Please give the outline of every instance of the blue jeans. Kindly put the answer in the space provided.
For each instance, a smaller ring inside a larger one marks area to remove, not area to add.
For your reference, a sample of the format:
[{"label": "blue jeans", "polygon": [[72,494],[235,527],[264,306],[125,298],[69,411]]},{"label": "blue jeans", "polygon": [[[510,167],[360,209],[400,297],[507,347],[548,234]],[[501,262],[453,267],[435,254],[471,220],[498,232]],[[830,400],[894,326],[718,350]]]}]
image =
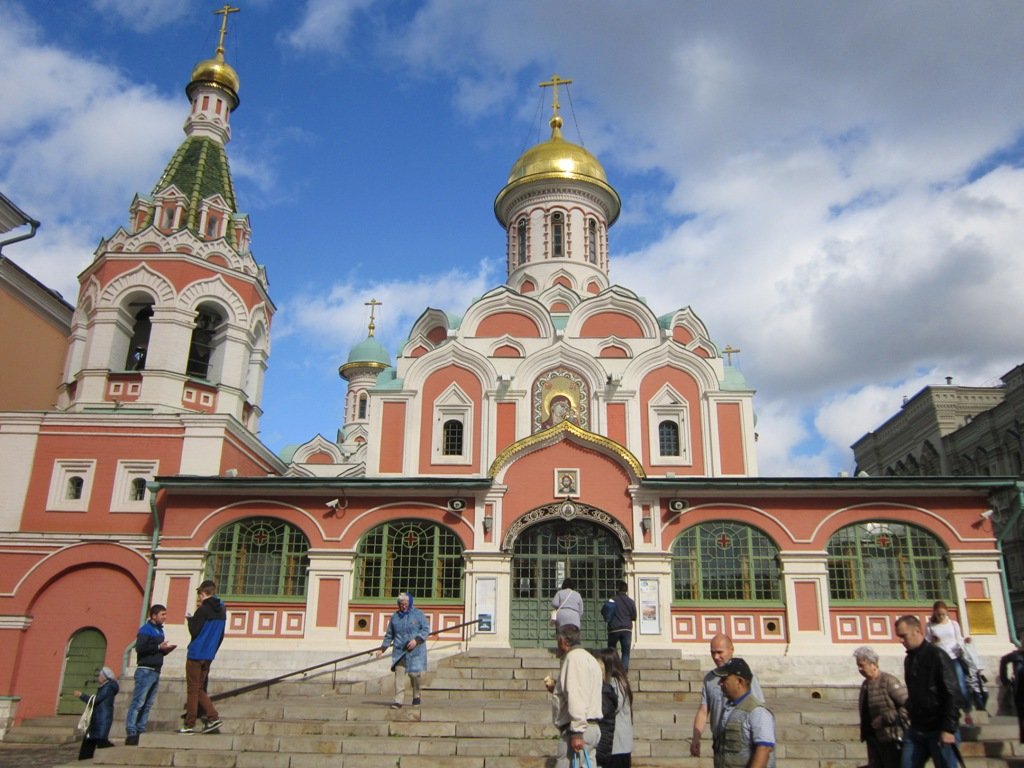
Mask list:
[{"label": "blue jeans", "polygon": [[632,631],[622,631],[620,632],[608,633],[608,640],[607,644],[608,648],[614,649],[617,643],[621,645],[620,654],[624,669],[628,670],[629,665],[632,636]]},{"label": "blue jeans", "polygon": [[902,757],[901,768],[922,768],[931,757],[936,768],[958,768],[958,763],[951,744],[941,744],[939,731],[922,732],[910,727],[906,732],[902,750]]},{"label": "blue jeans", "polygon": [[144,667],[138,667],[134,674],[134,688],[126,719],[126,732],[129,736],[141,734],[145,732],[150,710],[155,702],[160,676],[158,671]]}]

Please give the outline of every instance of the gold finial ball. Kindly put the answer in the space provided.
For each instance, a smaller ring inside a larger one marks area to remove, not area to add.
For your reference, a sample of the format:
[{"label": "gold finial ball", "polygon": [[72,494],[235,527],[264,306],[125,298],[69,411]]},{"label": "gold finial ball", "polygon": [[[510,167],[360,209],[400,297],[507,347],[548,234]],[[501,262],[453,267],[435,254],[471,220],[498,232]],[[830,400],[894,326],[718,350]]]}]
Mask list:
[{"label": "gold finial ball", "polygon": [[188,91],[191,96],[191,89],[199,85],[213,85],[228,89],[237,101],[240,82],[237,72],[224,59],[222,55],[219,54],[213,58],[201,61],[193,69]]}]

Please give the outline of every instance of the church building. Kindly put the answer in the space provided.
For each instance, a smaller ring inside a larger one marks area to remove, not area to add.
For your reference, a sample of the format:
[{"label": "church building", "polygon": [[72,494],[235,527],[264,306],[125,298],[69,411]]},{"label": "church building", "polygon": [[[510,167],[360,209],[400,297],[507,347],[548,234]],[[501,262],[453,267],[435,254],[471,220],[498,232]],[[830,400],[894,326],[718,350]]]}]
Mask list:
[{"label": "church building", "polygon": [[[563,137],[558,90],[570,82],[553,76],[550,137],[523,153],[497,187],[494,259],[504,259],[507,278],[462,311],[425,308],[393,355],[376,340],[372,299],[369,335],[340,363],[345,417],[335,440],[318,435],[278,456],[257,437],[274,310],[265,272],[250,250],[251,224],[236,200],[226,149],[240,78],[224,57],[225,15],[216,54],[192,70],[184,140],[149,194],[130,200],[127,223],[101,242],[81,279],[54,409],[0,412],[0,654],[0,704],[17,720],[74,710],[73,691],[103,663],[122,673],[134,660],[129,650],[148,603],[168,605],[168,639],[186,644],[185,618],[201,580],[214,578],[228,607],[228,634],[217,660],[217,678],[258,679],[380,644],[398,591],[409,591],[441,637],[466,638],[470,646],[531,647],[551,645],[550,599],[565,577],[574,579],[585,601],[583,634],[591,646],[605,642],[599,607],[622,578],[640,607],[633,645],[703,656],[714,633],[729,632],[751,654],[798,667],[804,658],[842,656],[864,642],[896,653],[893,619],[904,613],[928,614],[933,600],[944,599],[984,656],[1006,652],[1009,640],[1004,569],[989,509],[1019,509],[1021,488],[1011,477],[758,478],[754,390],[690,306],[657,312],[627,286],[613,284],[609,234],[622,204],[597,157]],[[168,674],[181,674],[184,654],[168,658]]]}]

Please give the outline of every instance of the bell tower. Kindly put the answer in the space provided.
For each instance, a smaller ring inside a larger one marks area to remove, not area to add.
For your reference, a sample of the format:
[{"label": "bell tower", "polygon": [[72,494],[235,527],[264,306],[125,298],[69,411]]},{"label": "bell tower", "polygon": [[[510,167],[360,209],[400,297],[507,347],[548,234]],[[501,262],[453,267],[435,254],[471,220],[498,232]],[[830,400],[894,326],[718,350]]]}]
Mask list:
[{"label": "bell tower", "polygon": [[250,248],[251,232],[248,215],[239,211],[225,146],[230,140],[230,116],[239,104],[240,79],[223,54],[229,16],[239,10],[227,5],[214,13],[221,16],[220,35],[214,56],[195,65],[186,89],[191,108],[184,125],[185,137],[149,195],[137,195],[129,207],[129,223],[99,243],[91,264],[80,275],[80,289],[57,407],[67,411],[131,408],[159,413],[188,412],[230,414],[252,432],[258,431],[263,381],[268,359],[270,325],[275,308],[269,297],[265,269],[256,263]]}]

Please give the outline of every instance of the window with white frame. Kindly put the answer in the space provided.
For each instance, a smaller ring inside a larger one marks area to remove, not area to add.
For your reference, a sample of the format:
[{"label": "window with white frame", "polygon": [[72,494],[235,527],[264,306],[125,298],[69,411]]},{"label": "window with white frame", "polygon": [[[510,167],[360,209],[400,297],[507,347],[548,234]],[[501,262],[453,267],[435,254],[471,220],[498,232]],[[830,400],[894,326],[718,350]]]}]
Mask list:
[{"label": "window with white frame", "polygon": [[59,459],[55,461],[47,504],[47,509],[51,511],[87,511],[95,473],[96,461],[89,459]]},{"label": "window with white frame", "polygon": [[432,462],[438,464],[470,464],[472,455],[472,400],[454,383],[435,401],[432,442]]},{"label": "window with white frame", "polygon": [[551,243],[550,256],[554,258],[561,258],[565,256],[565,221],[562,212],[554,212],[550,218],[550,225]]},{"label": "window with white frame", "polygon": [[149,512],[149,497],[146,484],[156,476],[159,464],[158,460],[120,460],[117,465],[110,507],[112,512]]},{"label": "window with white frame", "polygon": [[689,407],[687,401],[672,386],[666,385],[652,398],[648,405],[649,443],[651,463],[657,465],[688,465],[692,463],[689,438]]}]

